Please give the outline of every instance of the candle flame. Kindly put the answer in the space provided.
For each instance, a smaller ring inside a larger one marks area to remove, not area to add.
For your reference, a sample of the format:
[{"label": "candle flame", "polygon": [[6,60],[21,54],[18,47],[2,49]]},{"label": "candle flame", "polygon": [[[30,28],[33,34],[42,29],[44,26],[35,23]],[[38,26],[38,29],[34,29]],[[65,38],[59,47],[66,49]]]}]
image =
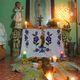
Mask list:
[{"label": "candle flame", "polygon": [[51,56],[49,60],[51,61],[52,60]]},{"label": "candle flame", "polygon": [[25,21],[25,28],[27,28],[28,23],[29,22]]},{"label": "candle flame", "polygon": [[72,76],[71,80],[75,80],[74,76],[73,78]]},{"label": "candle flame", "polygon": [[25,21],[25,25],[27,25],[27,21]]},{"label": "candle flame", "polygon": [[64,51],[63,50],[59,53],[64,54]]},{"label": "candle flame", "polygon": [[23,51],[23,54],[26,54],[26,51]]},{"label": "candle flame", "polygon": [[51,72],[47,72],[49,73],[45,73],[47,74],[45,75],[48,80],[53,80],[52,73]]},{"label": "candle flame", "polygon": [[56,56],[53,56],[53,61],[56,62],[57,58]]}]

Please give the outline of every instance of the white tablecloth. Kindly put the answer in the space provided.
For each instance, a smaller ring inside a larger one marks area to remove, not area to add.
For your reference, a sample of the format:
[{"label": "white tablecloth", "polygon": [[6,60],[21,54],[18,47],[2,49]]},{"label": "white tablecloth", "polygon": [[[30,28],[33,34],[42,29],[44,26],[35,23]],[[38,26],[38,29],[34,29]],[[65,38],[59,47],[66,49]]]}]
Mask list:
[{"label": "white tablecloth", "polygon": [[[64,51],[64,49],[61,35],[61,31],[58,29],[44,29],[45,39],[45,41],[43,47],[41,47],[41,38],[40,38],[42,33],[41,30],[42,29],[23,29],[22,36],[21,52],[22,55],[23,51],[27,51],[26,52],[27,57],[33,57],[31,56],[42,57],[48,57],[55,56],[60,57],[60,52],[63,51]],[[35,42],[34,40],[35,37]]]}]

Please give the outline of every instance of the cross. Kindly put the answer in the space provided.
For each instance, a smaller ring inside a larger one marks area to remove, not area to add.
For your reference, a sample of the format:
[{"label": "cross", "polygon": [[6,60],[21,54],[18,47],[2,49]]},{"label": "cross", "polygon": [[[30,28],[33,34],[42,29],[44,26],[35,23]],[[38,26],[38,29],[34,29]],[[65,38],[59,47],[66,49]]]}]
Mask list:
[{"label": "cross", "polygon": [[41,15],[37,18],[39,19],[37,20],[39,24],[40,27],[42,22],[43,17]]}]

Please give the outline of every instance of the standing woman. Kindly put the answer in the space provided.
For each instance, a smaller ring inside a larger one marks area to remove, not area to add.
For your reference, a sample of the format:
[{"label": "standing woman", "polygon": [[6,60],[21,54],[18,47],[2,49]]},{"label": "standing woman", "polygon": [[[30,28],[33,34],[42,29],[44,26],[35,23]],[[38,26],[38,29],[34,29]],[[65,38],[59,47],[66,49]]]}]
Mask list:
[{"label": "standing woman", "polygon": [[5,30],[4,26],[1,22],[0,24],[0,60],[4,58],[6,54],[4,53],[6,53],[5,50],[4,45],[6,44],[7,38],[7,34]]}]

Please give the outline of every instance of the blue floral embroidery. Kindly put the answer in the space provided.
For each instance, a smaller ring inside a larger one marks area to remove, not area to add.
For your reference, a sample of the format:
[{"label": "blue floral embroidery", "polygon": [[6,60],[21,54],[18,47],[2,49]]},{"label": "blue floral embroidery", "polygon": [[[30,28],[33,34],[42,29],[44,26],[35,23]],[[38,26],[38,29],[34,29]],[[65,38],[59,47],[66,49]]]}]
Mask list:
[{"label": "blue floral embroidery", "polygon": [[58,37],[59,40],[61,40],[61,34],[59,34]]},{"label": "blue floral embroidery", "polygon": [[40,50],[37,48],[36,47],[35,52],[38,52]]},{"label": "blue floral embroidery", "polygon": [[26,43],[26,46],[30,45],[29,44],[28,40]]},{"label": "blue floral embroidery", "polygon": [[25,33],[26,34],[30,33],[29,32],[26,28]]},{"label": "blue floral embroidery", "polygon": [[25,33],[24,37],[25,35],[25,41],[28,40],[28,37]]},{"label": "blue floral embroidery", "polygon": [[58,35],[58,39],[57,43],[60,47],[61,41],[60,43],[61,39],[61,36],[59,28],[57,31]]},{"label": "blue floral embroidery", "polygon": [[25,40],[25,44],[27,48],[29,44],[28,37],[29,31],[27,30],[25,30],[24,38]]},{"label": "blue floral embroidery", "polygon": [[57,31],[58,35],[60,33],[60,29],[58,29]]},{"label": "blue floral embroidery", "polygon": [[35,42],[38,42],[39,39],[38,36],[35,36],[34,39]]},{"label": "blue floral embroidery", "polygon": [[34,36],[33,41],[34,44],[37,45],[39,44],[38,40],[39,42],[38,32],[36,30],[35,34],[31,34]]},{"label": "blue floral embroidery", "polygon": [[48,48],[46,48],[46,51],[50,51],[50,49]]},{"label": "blue floral embroidery", "polygon": [[[35,50],[34,51],[36,52],[43,53],[47,51],[50,51],[50,49],[44,46],[44,44],[45,42],[48,46],[49,45],[52,43],[51,39],[52,33],[51,35],[49,31],[47,32],[47,36],[45,40],[46,41],[41,40],[43,41],[43,45],[42,43],[39,47],[38,44],[39,45],[40,42],[39,41],[38,32],[36,31],[33,35],[32,33],[33,37],[34,35],[33,42],[36,46],[38,46]],[[45,36],[43,35],[41,35],[41,38]]]},{"label": "blue floral embroidery", "polygon": [[52,33],[51,35],[49,31],[48,30],[46,40],[46,44],[49,45],[52,43],[51,39]]},{"label": "blue floral embroidery", "polygon": [[60,45],[60,41],[58,39],[57,44]]},{"label": "blue floral embroidery", "polygon": [[50,49],[45,47],[41,47],[41,46],[37,48],[36,47],[35,52],[43,53],[47,51],[47,52],[51,50]]}]

